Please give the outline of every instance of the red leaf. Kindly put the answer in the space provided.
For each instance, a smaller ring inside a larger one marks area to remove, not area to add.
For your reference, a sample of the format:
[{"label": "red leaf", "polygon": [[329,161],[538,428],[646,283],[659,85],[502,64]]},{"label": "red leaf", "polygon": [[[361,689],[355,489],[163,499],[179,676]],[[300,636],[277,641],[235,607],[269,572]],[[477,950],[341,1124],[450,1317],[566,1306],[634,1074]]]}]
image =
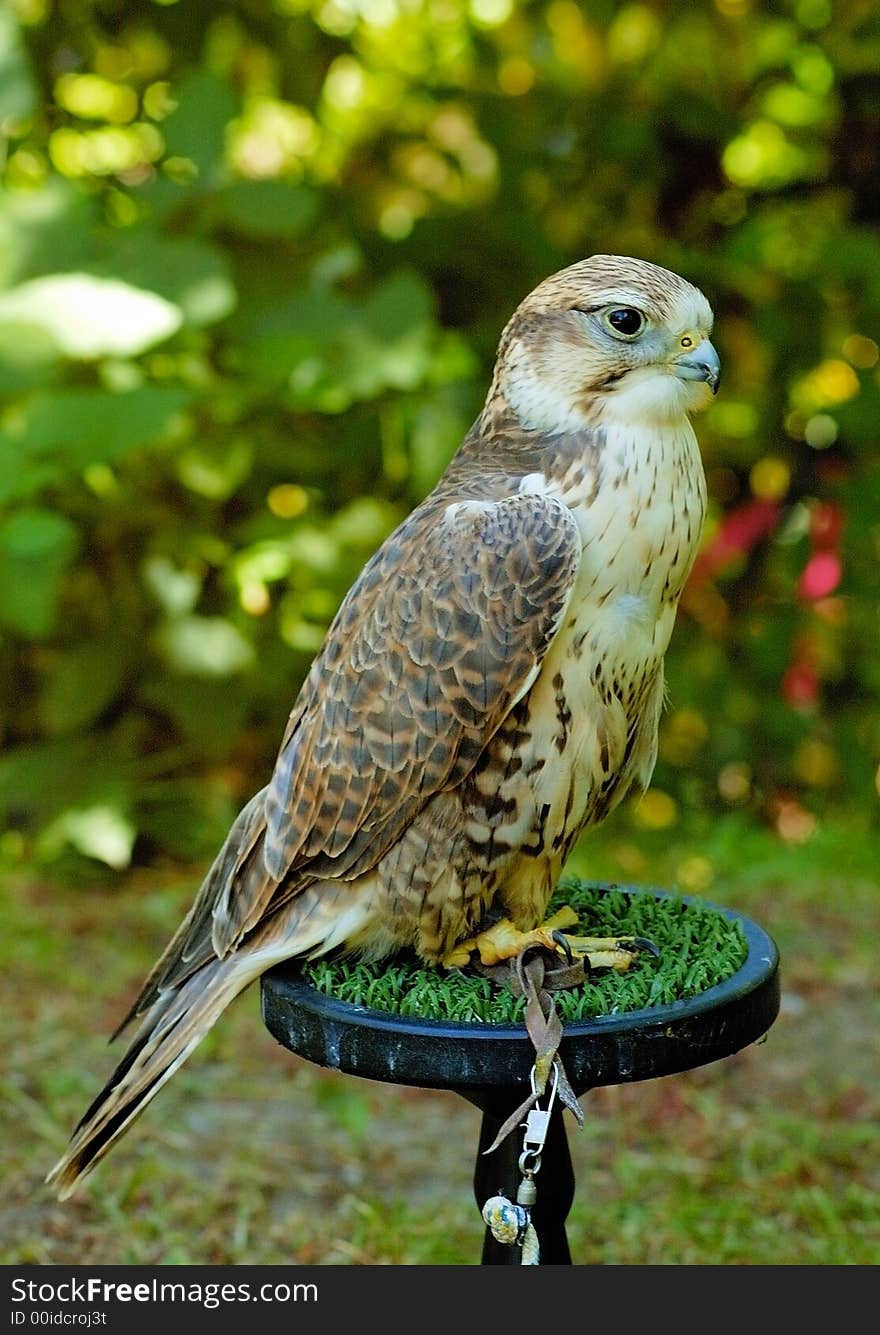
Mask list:
[{"label": "red leaf", "polygon": [[824,598],[833,593],[840,582],[842,574],[842,561],[835,551],[819,551],[812,555],[802,573],[798,585],[798,593],[801,598],[812,601]]},{"label": "red leaf", "polygon": [[841,506],[831,502],[819,502],[813,507],[810,517],[810,535],[815,547],[828,549],[836,547],[841,536],[845,522],[845,514]]},{"label": "red leaf", "polygon": [[776,527],[781,513],[781,506],[775,501],[755,499],[727,514],[713,538],[698,556],[690,580],[697,581],[708,578],[750,551]]},{"label": "red leaf", "polygon": [[819,690],[819,679],[816,670],[807,662],[796,662],[789,667],[782,678],[782,694],[786,701],[793,706],[813,705],[818,700]]}]

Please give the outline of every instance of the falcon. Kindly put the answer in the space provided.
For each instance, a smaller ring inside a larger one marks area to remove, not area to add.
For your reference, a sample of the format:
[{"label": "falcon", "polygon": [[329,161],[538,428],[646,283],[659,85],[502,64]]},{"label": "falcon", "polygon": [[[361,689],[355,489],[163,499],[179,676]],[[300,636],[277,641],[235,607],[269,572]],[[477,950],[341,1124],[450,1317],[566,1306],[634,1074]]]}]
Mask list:
[{"label": "falcon", "polygon": [[[705,478],[690,414],[707,406],[719,383],[719,358],[709,338],[714,317],[705,296],[686,279],[642,259],[596,254],[549,277],[522,301],[503,330],[485,406],[434,489],[379,547],[342,602],[292,709],[269,782],[241,810],[186,916],[121,1026],[140,1021],[127,1052],[84,1116],[48,1179],[62,1199],[90,1172],[185,1060],[235,996],[279,961],[345,951],[380,960],[408,947],[429,965],[453,967],[476,945],[484,959],[513,954],[541,935],[544,911],[575,840],[653,775],[664,690],[664,661],[681,593],[697,552],[705,511]],[[621,943],[586,942],[587,958],[614,965]]]}]

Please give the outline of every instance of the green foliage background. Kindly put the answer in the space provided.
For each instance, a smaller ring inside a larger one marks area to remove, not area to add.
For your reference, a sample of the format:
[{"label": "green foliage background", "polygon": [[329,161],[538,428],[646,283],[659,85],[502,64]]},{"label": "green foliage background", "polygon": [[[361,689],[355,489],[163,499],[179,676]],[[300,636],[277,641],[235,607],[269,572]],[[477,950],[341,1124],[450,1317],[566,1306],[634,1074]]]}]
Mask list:
[{"label": "green foliage background", "polygon": [[[97,858],[108,866],[210,856],[237,806],[266,779],[289,708],[336,605],[369,553],[433,482],[481,406],[499,332],[518,301],[546,274],[597,250],[636,254],[683,272],[710,296],[725,373],[723,393],[699,424],[712,499],[704,575],[685,598],[669,661],[670,694],[654,791],[631,817],[649,831],[738,812],[734,826],[765,824],[787,843],[807,843],[824,820],[841,817],[860,835],[876,835],[880,805],[878,335],[880,308],[880,20],[869,0],[619,4],[565,0],[181,0],[169,3],[16,0],[0,13],[0,125],[6,145],[0,219],[0,846],[5,859]],[[833,558],[821,588],[805,574],[814,555]],[[684,882],[700,890],[709,875],[697,859]]]}]

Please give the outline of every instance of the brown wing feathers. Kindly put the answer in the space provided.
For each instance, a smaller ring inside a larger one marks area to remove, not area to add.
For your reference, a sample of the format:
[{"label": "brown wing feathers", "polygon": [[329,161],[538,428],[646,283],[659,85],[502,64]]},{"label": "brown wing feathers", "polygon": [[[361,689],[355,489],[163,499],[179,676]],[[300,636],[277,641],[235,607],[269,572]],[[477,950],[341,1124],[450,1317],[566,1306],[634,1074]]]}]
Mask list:
[{"label": "brown wing feathers", "polygon": [[350,603],[357,607],[361,591],[356,583],[329,634],[327,656],[334,669],[311,676],[307,687],[313,695],[281,749],[267,797],[266,866],[276,879],[307,864],[312,874],[352,876],[374,865],[428,797],[463,778],[531,678],[554,634],[572,586],[581,546],[571,513],[558,502],[534,495],[508,497],[496,504],[466,504],[448,521],[443,510],[427,507],[422,523],[409,523],[375,558],[382,580],[365,616],[353,622]]},{"label": "brown wing feathers", "polygon": [[332,918],[335,883],[350,882],[375,866],[433,794],[462,780],[536,673],[570,597],[580,552],[578,527],[560,503],[530,494],[503,498],[497,504],[467,503],[447,514],[446,504],[426,502],[373,559],[341,607],[293,711],[270,784],[248,803],[233,825],[187,917],[153,970],[122,1027],[138,1015],[144,1017],[129,1049],[75,1132],[67,1151],[48,1177],[65,1196],[83,1174],[95,1165],[194,1048],[232,998],[271,962],[299,954],[295,915],[282,917],[281,910],[304,895],[301,918],[314,920],[317,894]]}]

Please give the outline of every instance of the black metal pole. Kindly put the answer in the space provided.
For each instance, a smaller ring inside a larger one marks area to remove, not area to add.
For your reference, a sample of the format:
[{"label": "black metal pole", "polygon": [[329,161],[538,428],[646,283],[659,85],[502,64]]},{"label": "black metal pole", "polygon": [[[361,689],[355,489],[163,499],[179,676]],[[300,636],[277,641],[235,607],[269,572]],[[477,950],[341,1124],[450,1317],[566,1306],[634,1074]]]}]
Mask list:
[{"label": "black metal pole", "polygon": [[[535,1176],[537,1199],[531,1211],[531,1219],[538,1235],[541,1265],[572,1265],[565,1226],[565,1222],[574,1198],[575,1182],[568,1141],[561,1108],[557,1102],[552,1111],[539,1171]],[[509,1105],[499,1112],[497,1101],[483,1113],[474,1177],[474,1192],[478,1207],[481,1211],[487,1200],[501,1194],[514,1202],[522,1176],[518,1164],[522,1149],[522,1132],[516,1128],[492,1153],[485,1153],[508,1116],[522,1100],[522,1088],[511,1091]],[[521,1248],[496,1241],[490,1229],[486,1227],[481,1265],[521,1265]]]}]

